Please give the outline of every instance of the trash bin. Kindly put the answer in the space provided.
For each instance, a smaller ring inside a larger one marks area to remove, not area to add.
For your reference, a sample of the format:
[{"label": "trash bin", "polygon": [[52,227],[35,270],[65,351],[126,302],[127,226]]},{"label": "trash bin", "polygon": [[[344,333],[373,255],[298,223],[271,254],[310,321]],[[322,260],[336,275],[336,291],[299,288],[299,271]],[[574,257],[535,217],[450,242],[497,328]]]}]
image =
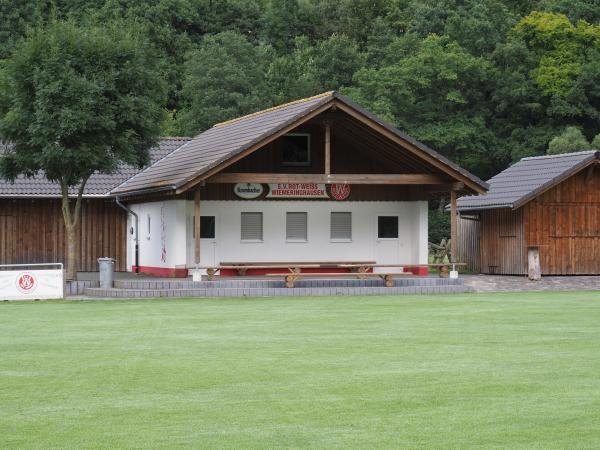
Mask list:
[{"label": "trash bin", "polygon": [[101,288],[112,288],[114,281],[114,275],[115,259],[106,257],[104,258],[98,258],[99,270],[99,279]]}]

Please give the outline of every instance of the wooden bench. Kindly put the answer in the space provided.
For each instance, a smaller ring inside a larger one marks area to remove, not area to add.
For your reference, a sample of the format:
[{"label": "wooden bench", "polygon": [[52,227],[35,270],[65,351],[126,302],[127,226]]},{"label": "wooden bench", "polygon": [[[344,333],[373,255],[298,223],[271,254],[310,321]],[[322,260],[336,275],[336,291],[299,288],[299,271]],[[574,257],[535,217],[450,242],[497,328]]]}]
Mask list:
[{"label": "wooden bench", "polygon": [[[235,263],[227,262],[215,267],[213,266],[193,266],[192,269],[205,269],[207,272],[207,277],[209,281],[213,281],[217,272],[223,269],[228,270],[236,270],[239,276],[245,276],[247,271],[253,269],[267,270],[286,269],[292,274],[298,274],[302,273],[302,269],[351,269],[350,273],[325,273],[321,274],[312,272],[303,274],[305,276],[323,276],[327,275],[334,276],[348,276],[354,274],[370,274],[370,276],[377,276],[384,275],[390,272],[373,272],[373,268],[412,267],[431,267],[440,268],[439,276],[446,279],[449,275],[449,270],[450,266],[465,266],[467,263],[448,263],[426,264],[401,264],[397,263],[389,264],[378,264],[372,261],[360,261],[356,262],[350,261],[327,261],[323,262],[275,262]],[[393,275],[413,275],[409,272],[401,272]],[[280,276],[284,274],[268,274],[268,276]]]},{"label": "wooden bench", "polygon": [[[326,268],[332,269],[337,268],[347,268],[351,269],[355,268],[357,272],[364,272],[368,271],[370,266],[377,264],[373,261],[321,261],[317,262],[255,262],[251,263],[239,262],[222,262],[217,269],[233,270],[237,271],[239,276],[245,276],[247,271],[253,269],[271,270],[274,269],[287,269],[291,272],[299,272],[303,269]],[[210,280],[210,274],[207,268],[207,272]]]},{"label": "wooden bench", "polygon": [[394,287],[394,277],[407,276],[413,276],[413,274],[409,272],[391,273],[376,273],[372,272],[350,273],[307,273],[295,272],[297,273],[285,274],[275,274],[271,273],[264,276],[271,277],[284,277],[287,288],[293,288],[296,280],[300,278],[304,278],[325,277],[329,278],[340,277],[354,277],[359,278],[374,277],[378,277],[384,280],[386,287]]}]

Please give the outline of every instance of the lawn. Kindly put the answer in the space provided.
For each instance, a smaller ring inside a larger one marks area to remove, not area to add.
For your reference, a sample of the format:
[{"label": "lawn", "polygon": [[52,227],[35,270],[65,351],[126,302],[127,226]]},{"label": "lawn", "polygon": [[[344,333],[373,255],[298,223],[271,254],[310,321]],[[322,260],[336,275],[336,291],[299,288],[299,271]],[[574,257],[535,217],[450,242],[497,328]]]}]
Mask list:
[{"label": "lawn", "polygon": [[469,448],[600,448],[600,293],[533,293],[516,294],[386,297],[251,299],[0,303],[0,448],[7,448],[291,448]]}]

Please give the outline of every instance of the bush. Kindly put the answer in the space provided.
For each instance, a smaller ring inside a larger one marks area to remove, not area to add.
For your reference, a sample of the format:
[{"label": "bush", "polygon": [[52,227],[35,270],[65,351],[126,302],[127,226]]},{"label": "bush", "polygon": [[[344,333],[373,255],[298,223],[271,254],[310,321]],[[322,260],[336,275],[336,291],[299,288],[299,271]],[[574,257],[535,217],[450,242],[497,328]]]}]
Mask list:
[{"label": "bush", "polygon": [[433,208],[429,208],[429,232],[428,237],[429,241],[438,244],[444,239],[450,239],[450,214],[437,205]]}]

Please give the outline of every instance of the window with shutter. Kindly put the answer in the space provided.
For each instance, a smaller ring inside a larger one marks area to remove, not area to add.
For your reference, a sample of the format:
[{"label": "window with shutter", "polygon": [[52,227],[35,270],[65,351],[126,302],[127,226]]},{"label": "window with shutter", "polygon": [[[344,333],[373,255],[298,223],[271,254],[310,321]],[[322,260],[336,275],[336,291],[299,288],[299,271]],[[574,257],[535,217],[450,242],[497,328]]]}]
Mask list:
[{"label": "window with shutter", "polygon": [[330,233],[330,239],[338,241],[348,241],[352,240],[352,217],[351,212],[331,212]]},{"label": "window with shutter", "polygon": [[307,212],[287,212],[286,215],[286,240],[291,241],[307,241]]},{"label": "window with shutter", "polygon": [[261,212],[241,212],[241,241],[263,241],[263,216]]}]

